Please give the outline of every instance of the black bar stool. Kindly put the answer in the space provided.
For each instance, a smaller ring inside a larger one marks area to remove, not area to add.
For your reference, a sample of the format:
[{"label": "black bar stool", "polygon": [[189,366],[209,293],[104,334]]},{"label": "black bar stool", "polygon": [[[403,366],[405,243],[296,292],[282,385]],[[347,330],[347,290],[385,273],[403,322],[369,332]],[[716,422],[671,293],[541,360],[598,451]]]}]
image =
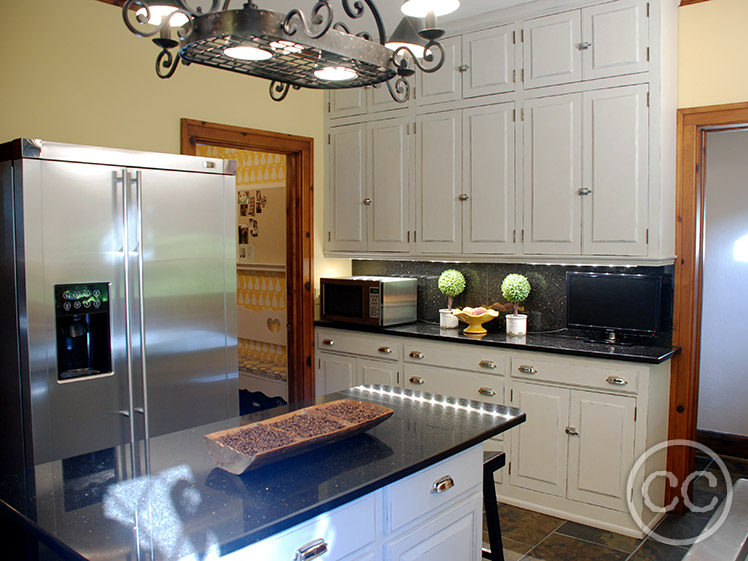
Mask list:
[{"label": "black bar stool", "polygon": [[483,471],[483,499],[487,522],[487,526],[489,538],[490,550],[482,548],[482,558],[494,561],[504,561],[503,548],[497,500],[494,483],[494,472],[504,467],[506,460],[504,452],[484,452]]}]

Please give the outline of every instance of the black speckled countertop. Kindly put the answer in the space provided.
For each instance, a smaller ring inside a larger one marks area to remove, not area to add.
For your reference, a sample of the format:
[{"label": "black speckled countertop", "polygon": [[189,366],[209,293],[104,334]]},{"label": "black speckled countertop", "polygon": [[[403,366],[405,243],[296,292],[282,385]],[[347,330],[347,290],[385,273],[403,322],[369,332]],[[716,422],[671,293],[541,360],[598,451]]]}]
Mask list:
[{"label": "black speckled countertop", "polygon": [[529,334],[523,338],[509,338],[506,333],[488,332],[485,336],[478,338],[467,336],[463,333],[464,323],[455,329],[441,329],[438,325],[425,322],[416,322],[386,327],[375,327],[318,320],[316,326],[428,339],[478,345],[487,345],[516,351],[521,350],[542,352],[655,364],[661,363],[680,353],[680,347],[665,347],[640,344],[607,344],[600,342],[591,342],[588,336],[577,335],[566,332]]},{"label": "black speckled countertop", "polygon": [[[0,514],[10,518],[66,559],[125,561],[147,558],[154,561],[213,558],[239,549],[376,490],[475,445],[524,421],[524,414],[514,408],[442,397],[388,386],[362,386],[308,401],[149,439],[134,446],[127,445],[37,466],[22,473],[0,476]],[[237,476],[216,468],[207,453],[202,435],[279,415],[294,409],[346,397],[374,402],[394,409],[394,415],[366,432]]]}]

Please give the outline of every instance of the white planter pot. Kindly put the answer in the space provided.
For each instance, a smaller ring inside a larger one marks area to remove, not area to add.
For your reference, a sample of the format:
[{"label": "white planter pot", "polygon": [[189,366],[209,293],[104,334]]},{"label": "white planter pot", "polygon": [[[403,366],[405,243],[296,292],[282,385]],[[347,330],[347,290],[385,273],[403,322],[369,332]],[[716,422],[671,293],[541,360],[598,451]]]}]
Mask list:
[{"label": "white planter pot", "polygon": [[451,310],[447,309],[439,309],[440,317],[440,328],[446,329],[458,328],[458,318],[451,313]]},{"label": "white planter pot", "polygon": [[523,314],[508,314],[506,317],[506,331],[508,336],[513,337],[522,337],[526,335],[527,331],[527,315]]}]

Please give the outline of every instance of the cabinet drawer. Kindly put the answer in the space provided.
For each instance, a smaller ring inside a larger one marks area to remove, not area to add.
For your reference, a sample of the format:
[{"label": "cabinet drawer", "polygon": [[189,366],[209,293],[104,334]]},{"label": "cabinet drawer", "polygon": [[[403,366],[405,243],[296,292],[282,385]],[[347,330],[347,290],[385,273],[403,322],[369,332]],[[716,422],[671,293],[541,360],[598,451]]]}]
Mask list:
[{"label": "cabinet drawer", "polygon": [[[387,487],[385,493],[385,530],[391,532],[424,515],[435,512],[447,503],[463,497],[474,487],[482,483],[482,469],[483,447],[479,445],[412,475]],[[449,481],[446,477],[451,479],[439,493],[434,489],[441,482]]]},{"label": "cabinet drawer", "polygon": [[505,404],[504,391],[504,378],[487,374],[421,365],[412,365],[408,364],[405,368],[404,387],[415,390],[502,405]]},{"label": "cabinet drawer", "polygon": [[351,331],[339,330],[321,330],[317,331],[317,349],[320,351],[337,352],[360,355],[370,357],[375,357],[379,359],[396,361],[400,359],[402,345],[396,338],[375,334],[364,334]]},{"label": "cabinet drawer", "polygon": [[538,359],[533,357],[516,357],[511,357],[511,376],[519,379],[544,381],[570,385],[591,387],[619,393],[638,393],[639,374],[637,370],[596,365],[574,361],[570,361]]},{"label": "cabinet drawer", "polygon": [[[227,561],[240,561],[248,559],[287,560],[295,559],[298,550],[316,540],[321,539],[327,544],[327,551],[324,555],[325,561],[341,561],[350,554],[373,542],[376,538],[376,513],[375,494],[372,493],[352,503],[340,507],[281,533],[223,557]],[[353,527],[356,531],[348,531]]]},{"label": "cabinet drawer", "polygon": [[496,349],[485,348],[475,345],[467,345],[456,343],[438,343],[427,341],[409,341],[404,344],[404,359],[406,363],[421,364],[475,371],[498,375],[503,375],[506,370],[505,364],[506,360],[505,355]]}]

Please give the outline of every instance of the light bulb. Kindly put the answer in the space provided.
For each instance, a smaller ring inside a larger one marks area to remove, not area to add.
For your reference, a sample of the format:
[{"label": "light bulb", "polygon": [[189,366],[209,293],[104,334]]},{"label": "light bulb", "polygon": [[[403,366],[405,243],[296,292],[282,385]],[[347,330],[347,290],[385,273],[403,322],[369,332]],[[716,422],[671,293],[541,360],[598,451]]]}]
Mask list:
[{"label": "light bulb", "polygon": [[254,47],[246,46],[227,47],[223,52],[224,54],[229,57],[242,60],[255,61],[267,60],[273,56],[273,54],[266,50]]},{"label": "light bulb", "polygon": [[356,78],[357,74],[354,70],[344,67],[325,67],[314,71],[314,74],[318,79],[328,81],[341,81],[350,80]]},{"label": "light bulb", "polygon": [[402,13],[408,16],[423,18],[426,17],[429,12],[433,12],[434,16],[441,16],[449,14],[457,10],[460,6],[460,0],[406,0],[401,7]]},{"label": "light bulb", "polygon": [[[155,5],[153,6],[149,6],[150,16],[147,24],[155,25],[159,25],[162,23],[163,19],[176,11],[175,6],[159,5]],[[184,25],[188,22],[188,17],[184,14],[180,12],[170,19],[169,23],[171,27],[180,27]],[[136,15],[140,17],[146,17],[146,8],[142,7],[136,11]]]},{"label": "light bulb", "polygon": [[389,42],[384,45],[391,50],[394,51],[401,47],[405,47],[409,49],[416,57],[416,58],[423,59],[425,55],[425,48],[419,45],[408,43]]}]

